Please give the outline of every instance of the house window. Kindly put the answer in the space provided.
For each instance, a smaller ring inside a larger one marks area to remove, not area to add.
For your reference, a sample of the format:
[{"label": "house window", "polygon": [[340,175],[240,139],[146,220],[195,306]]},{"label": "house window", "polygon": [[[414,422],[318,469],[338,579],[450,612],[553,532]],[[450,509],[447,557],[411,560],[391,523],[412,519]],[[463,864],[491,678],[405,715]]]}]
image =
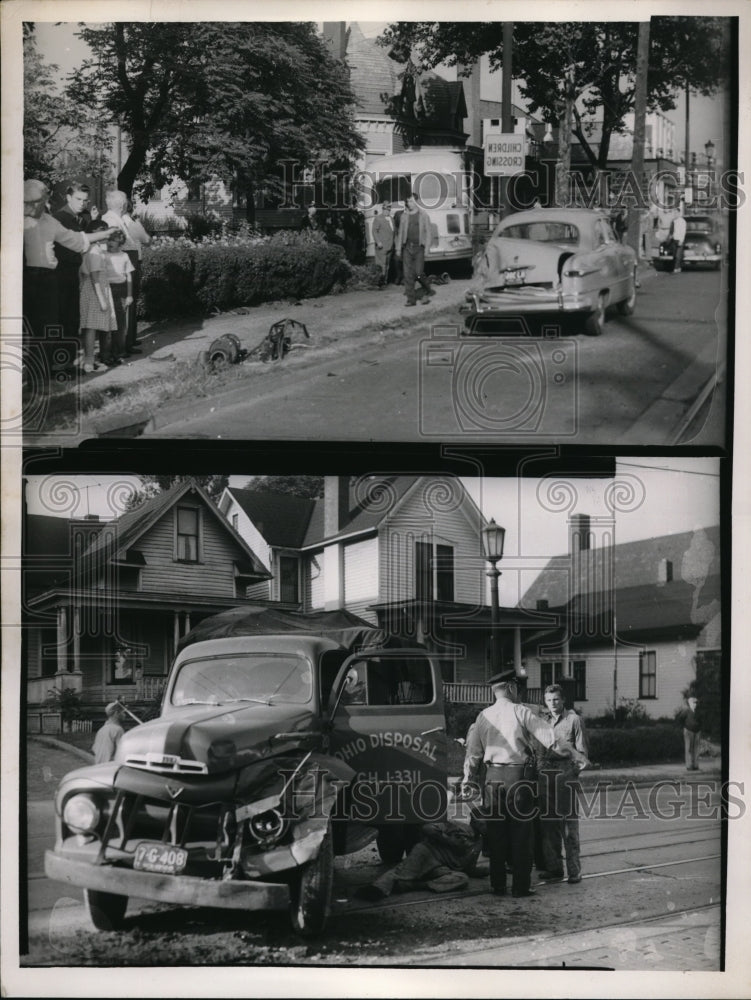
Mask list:
[{"label": "house window", "polygon": [[544,695],[545,688],[554,683],[559,683],[563,675],[563,665],[562,661],[547,661],[540,664],[541,687]]},{"label": "house window", "polygon": [[239,515],[235,512],[232,516],[232,525],[234,530],[238,532],[239,522]]},{"label": "house window", "polygon": [[280,595],[280,601],[288,603],[299,603],[299,563],[297,557],[287,556],[279,556],[279,563]]},{"label": "house window", "polygon": [[200,558],[200,512],[198,508],[190,507],[177,507],[177,516],[176,560],[187,562],[198,562]]},{"label": "house window", "polygon": [[578,661],[573,661],[572,667],[574,682],[574,690],[573,697],[575,701],[583,701],[587,700],[586,687],[586,661],[580,660]]},{"label": "house window", "polygon": [[656,689],[656,652],[651,651],[640,653],[639,664],[639,699],[653,698],[657,698]]},{"label": "house window", "polygon": [[418,601],[454,601],[454,548],[449,545],[418,541],[415,545],[415,596]]}]

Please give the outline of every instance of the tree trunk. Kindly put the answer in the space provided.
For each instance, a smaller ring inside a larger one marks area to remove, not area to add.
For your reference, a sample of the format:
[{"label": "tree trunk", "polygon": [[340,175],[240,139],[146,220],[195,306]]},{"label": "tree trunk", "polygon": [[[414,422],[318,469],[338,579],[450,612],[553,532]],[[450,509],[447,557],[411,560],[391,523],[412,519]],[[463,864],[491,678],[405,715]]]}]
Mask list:
[{"label": "tree trunk", "polygon": [[[642,190],[644,170],[645,127],[647,98],[647,87],[650,23],[646,21],[639,24],[634,101],[634,128],[631,170],[635,184]],[[639,205],[630,204],[628,210],[627,242],[640,256],[641,248],[641,228],[640,223],[642,211]]]},{"label": "tree trunk", "polygon": [[145,146],[135,145],[131,149],[129,155],[117,177],[118,190],[122,191],[131,199],[133,186],[145,163],[147,150]]},{"label": "tree trunk", "polygon": [[254,194],[254,190],[252,184],[248,183],[245,186],[246,212],[246,221],[251,225],[255,224],[256,214],[256,210]]},{"label": "tree trunk", "polygon": [[567,85],[563,105],[563,110],[559,122],[558,160],[556,164],[555,181],[555,204],[559,207],[568,206],[570,199],[569,181],[571,152],[571,118],[573,103]]}]

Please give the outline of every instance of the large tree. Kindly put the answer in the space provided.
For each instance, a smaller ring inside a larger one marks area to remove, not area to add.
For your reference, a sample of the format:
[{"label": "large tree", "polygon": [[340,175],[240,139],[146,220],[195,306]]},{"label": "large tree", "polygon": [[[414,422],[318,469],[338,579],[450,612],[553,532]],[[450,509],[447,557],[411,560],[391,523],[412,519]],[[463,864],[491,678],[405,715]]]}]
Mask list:
[{"label": "large tree", "polygon": [[288,158],[302,165],[320,159],[332,161],[354,155],[363,145],[353,123],[354,99],[344,65],[333,58],[311,22],[230,22],[118,23],[82,27],[79,34],[94,53],[71,75],[70,95],[98,108],[125,131],[130,151],[118,177],[118,187],[129,193],[135,185],[146,195],[173,179],[201,181],[217,175],[239,186],[252,209],[254,193],[279,180],[279,162]]},{"label": "large tree", "polygon": [[[531,113],[540,112],[545,121],[558,125],[568,103],[574,117],[570,127],[593,166],[604,168],[607,164],[612,134],[625,131],[624,116],[634,108],[638,38],[638,22],[515,22],[513,37],[513,71]],[[651,19],[647,109],[667,111],[676,107],[676,94],[686,86],[704,95],[718,89],[729,60],[727,19],[704,17],[656,17]],[[503,68],[502,22],[397,22],[387,28],[379,40],[401,62],[418,55],[426,69],[440,64],[470,66],[482,56],[487,54],[492,71]]]},{"label": "large tree", "polygon": [[292,475],[262,475],[253,477],[242,487],[249,490],[266,491],[276,493],[288,494],[308,499],[319,499],[323,497],[324,483],[324,476]]},{"label": "large tree", "polygon": [[57,77],[59,68],[56,64],[48,63],[38,51],[33,23],[24,23],[23,28],[24,116],[23,121],[24,153],[24,177],[42,179],[50,185],[68,178],[72,166],[77,175],[91,175],[108,179],[112,169],[108,154],[111,146],[111,137],[106,123],[90,109],[80,104],[63,93]]}]

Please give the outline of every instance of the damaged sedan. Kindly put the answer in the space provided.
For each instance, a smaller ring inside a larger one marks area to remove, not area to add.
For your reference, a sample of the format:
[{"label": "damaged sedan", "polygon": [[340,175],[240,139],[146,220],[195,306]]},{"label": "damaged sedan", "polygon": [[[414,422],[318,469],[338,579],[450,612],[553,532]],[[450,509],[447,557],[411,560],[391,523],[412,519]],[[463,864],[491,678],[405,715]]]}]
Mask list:
[{"label": "damaged sedan", "polygon": [[476,334],[507,332],[510,321],[516,321],[526,333],[525,316],[560,320],[568,316],[580,317],[585,334],[596,336],[602,333],[607,309],[615,306],[622,315],[630,315],[635,309],[637,283],[636,274],[637,257],[634,250],[617,239],[607,216],[595,209],[534,209],[508,215],[496,228],[474,263],[474,286],[467,294],[465,333]]}]

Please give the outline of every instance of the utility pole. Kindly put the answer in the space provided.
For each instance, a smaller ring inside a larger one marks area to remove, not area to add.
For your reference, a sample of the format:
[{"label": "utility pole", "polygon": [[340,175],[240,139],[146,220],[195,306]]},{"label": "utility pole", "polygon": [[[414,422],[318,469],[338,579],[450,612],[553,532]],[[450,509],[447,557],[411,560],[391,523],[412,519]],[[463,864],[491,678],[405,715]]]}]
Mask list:
[{"label": "utility pole", "polygon": [[[634,126],[631,168],[633,180],[639,191],[643,193],[644,158],[647,94],[648,90],[647,85],[650,30],[650,21],[639,22],[636,68],[636,76],[634,96]],[[639,257],[641,252],[641,209],[639,205],[629,204],[628,211],[627,241]]]},{"label": "utility pole", "polygon": [[[501,121],[502,133],[507,134],[513,132],[512,95],[513,65],[513,21],[504,21],[502,27],[502,84]],[[509,178],[501,175],[500,180],[499,205],[501,217],[509,213],[508,190]]]}]

